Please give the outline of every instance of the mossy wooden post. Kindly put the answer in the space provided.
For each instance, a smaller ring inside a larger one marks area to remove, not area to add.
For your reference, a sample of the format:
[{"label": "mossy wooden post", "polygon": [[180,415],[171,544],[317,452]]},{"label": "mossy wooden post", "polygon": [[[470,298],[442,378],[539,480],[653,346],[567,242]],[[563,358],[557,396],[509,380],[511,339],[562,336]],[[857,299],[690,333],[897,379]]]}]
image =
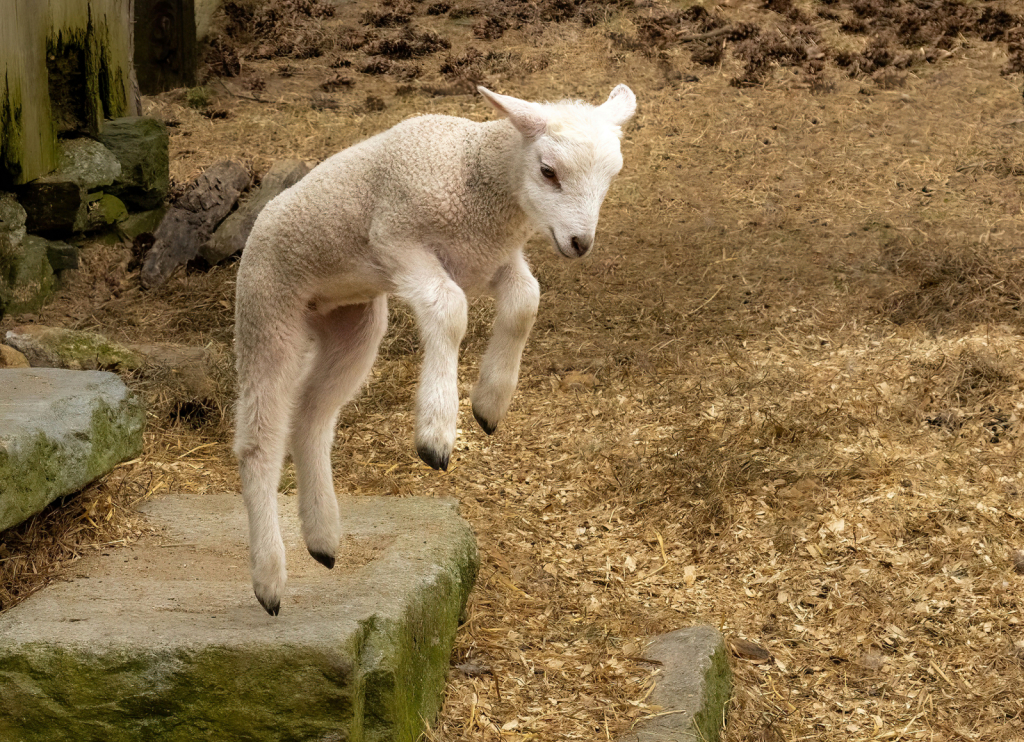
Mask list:
[{"label": "mossy wooden post", "polygon": [[132,103],[131,88],[132,57],[131,0],[0,0],[0,188],[21,184],[42,176],[57,167],[56,142],[58,133],[79,131],[98,136],[103,120],[137,113]]},{"label": "mossy wooden post", "polygon": [[51,115],[46,66],[46,36],[49,25],[47,3],[28,0],[0,0],[0,188],[25,182],[53,170],[57,163],[56,137]]}]

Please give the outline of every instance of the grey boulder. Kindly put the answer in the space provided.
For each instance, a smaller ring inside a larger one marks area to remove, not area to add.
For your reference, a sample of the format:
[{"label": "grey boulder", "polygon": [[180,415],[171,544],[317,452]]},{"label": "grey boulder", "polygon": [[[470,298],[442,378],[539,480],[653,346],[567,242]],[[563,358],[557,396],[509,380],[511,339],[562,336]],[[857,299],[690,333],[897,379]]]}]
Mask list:
[{"label": "grey boulder", "polygon": [[40,511],[56,498],[78,491],[120,463],[139,455],[142,451],[145,416],[141,405],[116,375],[105,372],[30,368],[0,370],[0,382],[4,390],[4,404],[0,406],[0,531],[15,525]]}]

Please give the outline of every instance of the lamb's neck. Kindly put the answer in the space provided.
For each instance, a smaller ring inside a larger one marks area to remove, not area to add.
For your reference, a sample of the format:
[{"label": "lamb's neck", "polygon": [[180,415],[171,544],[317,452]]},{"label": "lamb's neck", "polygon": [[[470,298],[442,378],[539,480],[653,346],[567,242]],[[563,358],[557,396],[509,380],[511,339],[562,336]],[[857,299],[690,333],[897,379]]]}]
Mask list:
[{"label": "lamb's neck", "polygon": [[523,146],[521,134],[505,119],[480,124],[477,136],[467,143],[470,149],[471,187],[483,190],[487,199],[518,227],[532,231],[528,226],[528,218],[520,203],[519,194],[523,176]]}]

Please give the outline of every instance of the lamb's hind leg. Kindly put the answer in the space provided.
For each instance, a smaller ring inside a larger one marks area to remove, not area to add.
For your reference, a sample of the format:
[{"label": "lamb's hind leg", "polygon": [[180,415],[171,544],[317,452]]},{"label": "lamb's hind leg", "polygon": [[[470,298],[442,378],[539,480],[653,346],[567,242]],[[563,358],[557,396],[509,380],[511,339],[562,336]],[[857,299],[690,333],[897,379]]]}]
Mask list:
[{"label": "lamb's hind leg", "polygon": [[342,406],[355,396],[373,365],[379,344],[387,325],[387,297],[382,295],[370,303],[340,306],[324,314],[312,313],[307,320],[315,335],[315,348],[310,369],[304,380],[291,432],[291,451],[297,474],[299,513],[303,536],[309,552],[317,561],[329,568],[333,568],[340,535],[338,502],[334,490],[330,456],[338,414]]},{"label": "lamb's hind leg", "polygon": [[286,582],[285,552],[278,519],[277,493],[297,389],[296,380],[302,376],[308,338],[299,318],[279,317],[278,321],[267,326],[260,323],[267,313],[258,300],[240,292],[236,320],[236,348],[239,393],[236,412],[235,452],[239,460],[242,494],[248,512],[250,561],[254,592],[261,605],[272,615],[277,615]]},{"label": "lamb's hind leg", "polygon": [[517,253],[512,260],[498,271],[491,283],[490,289],[496,300],[496,308],[493,334],[480,365],[480,378],[471,395],[474,416],[487,435],[491,435],[508,410],[518,379],[521,356],[537,313],[540,294],[538,282],[531,273],[521,253]]}]

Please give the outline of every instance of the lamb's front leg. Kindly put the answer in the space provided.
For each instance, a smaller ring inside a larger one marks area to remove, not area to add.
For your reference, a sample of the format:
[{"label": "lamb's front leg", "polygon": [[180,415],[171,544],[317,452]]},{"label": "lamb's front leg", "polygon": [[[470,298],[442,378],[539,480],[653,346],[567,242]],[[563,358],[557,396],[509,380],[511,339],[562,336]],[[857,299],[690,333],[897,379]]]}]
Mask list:
[{"label": "lamb's front leg", "polygon": [[493,333],[480,366],[480,378],[471,395],[474,416],[485,432],[490,436],[507,413],[518,379],[521,356],[537,313],[540,295],[539,284],[531,273],[520,251],[512,260],[498,271],[491,283],[491,290],[497,302]]},{"label": "lamb's front leg", "polygon": [[424,353],[416,404],[416,450],[421,459],[432,468],[446,470],[455,441],[459,402],[457,380],[458,351],[467,327],[467,302],[464,292],[449,276],[435,256],[420,256],[413,265],[409,265],[398,282],[396,294],[410,304],[416,317]]}]

